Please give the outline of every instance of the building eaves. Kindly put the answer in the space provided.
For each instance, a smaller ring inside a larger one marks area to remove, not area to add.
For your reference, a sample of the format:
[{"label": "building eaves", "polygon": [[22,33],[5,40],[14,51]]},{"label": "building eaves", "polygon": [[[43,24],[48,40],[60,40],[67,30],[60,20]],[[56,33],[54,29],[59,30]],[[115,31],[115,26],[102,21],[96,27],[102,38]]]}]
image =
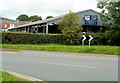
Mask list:
[{"label": "building eaves", "polygon": [[[34,22],[30,22],[29,24],[22,25],[14,28],[20,28],[29,26],[34,25],[36,25],[49,22],[50,21],[57,19],[62,18],[62,16],[57,16],[57,17],[46,19]],[[12,29],[14,29],[13,27]]]}]

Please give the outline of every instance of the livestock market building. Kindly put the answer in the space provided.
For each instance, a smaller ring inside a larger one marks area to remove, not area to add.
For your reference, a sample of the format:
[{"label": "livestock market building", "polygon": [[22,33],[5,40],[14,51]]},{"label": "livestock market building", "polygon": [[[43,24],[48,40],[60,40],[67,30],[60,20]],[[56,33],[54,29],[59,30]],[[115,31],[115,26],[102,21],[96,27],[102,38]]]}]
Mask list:
[{"label": "livestock market building", "polygon": [[[21,32],[36,33],[60,33],[59,29],[58,31],[58,25],[59,27],[58,22],[63,20],[62,19],[62,17],[65,15],[60,15],[62,16],[59,16],[52,18],[47,19],[34,22],[31,22],[31,23],[20,26],[13,28],[8,28],[8,31],[11,32]],[[102,26],[102,21],[101,21],[99,13],[91,9],[87,10],[81,11],[76,12],[76,15],[77,13],[80,17],[80,25],[81,23],[83,27],[83,31],[81,32],[87,32],[91,31],[94,32],[98,32]]]}]

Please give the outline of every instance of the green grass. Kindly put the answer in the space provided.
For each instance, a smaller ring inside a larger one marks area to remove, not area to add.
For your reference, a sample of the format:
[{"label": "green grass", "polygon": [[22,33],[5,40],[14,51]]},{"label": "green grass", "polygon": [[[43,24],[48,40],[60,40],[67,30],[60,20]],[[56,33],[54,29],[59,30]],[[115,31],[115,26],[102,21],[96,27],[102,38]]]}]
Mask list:
[{"label": "green grass", "polygon": [[12,52],[10,51],[14,52],[18,52],[20,50],[16,49],[10,49],[6,48],[5,50],[3,47],[2,51],[8,51]]},{"label": "green grass", "polygon": [[2,81],[2,83],[11,82],[12,83],[13,81],[16,82],[28,83],[32,83],[28,81],[18,77],[12,75],[6,72],[2,71],[0,71],[0,79],[1,77],[0,81]]},{"label": "green grass", "polygon": [[118,55],[118,48],[120,47],[116,46],[92,46],[89,48],[88,46],[84,46],[83,49],[81,45],[79,46],[64,45],[49,44],[38,45],[34,45],[20,44],[2,44],[2,48],[12,49],[27,50],[34,50],[47,51],[51,51],[64,52],[68,52],[83,53],[88,53],[103,54]]}]

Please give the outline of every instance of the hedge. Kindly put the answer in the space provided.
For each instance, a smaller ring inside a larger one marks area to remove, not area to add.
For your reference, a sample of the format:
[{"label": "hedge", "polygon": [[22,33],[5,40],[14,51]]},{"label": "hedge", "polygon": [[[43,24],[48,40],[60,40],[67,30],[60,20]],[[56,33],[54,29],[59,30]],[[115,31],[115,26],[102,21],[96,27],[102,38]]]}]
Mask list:
[{"label": "hedge", "polygon": [[[104,45],[115,46],[119,46],[120,44],[119,40],[120,38],[119,36],[120,34],[112,38],[109,34],[110,33],[103,32],[105,33],[98,32],[100,33],[88,33],[84,35],[92,35],[94,39],[92,40],[91,44],[94,45]],[[86,44],[88,44],[88,41],[85,41]],[[110,34],[113,35],[115,34]]]},{"label": "hedge", "polygon": [[3,32],[2,35],[2,44],[65,44],[66,37],[64,37],[61,35],[54,35],[40,34],[26,33],[11,33]]},{"label": "hedge", "polygon": [[[2,34],[0,36],[2,36],[2,44],[59,44],[70,45],[70,43],[71,42],[67,41],[67,37],[63,36],[64,35],[60,35],[54,34],[56,35],[45,34],[29,33],[14,33],[16,32],[10,33],[6,32],[2,32]],[[114,40],[114,44],[113,42],[112,44],[113,40],[110,41],[108,37],[105,37],[107,36],[103,33],[87,33],[83,35],[91,35],[95,38],[91,41],[91,45],[117,45],[117,42],[116,44]],[[80,39],[80,43],[79,41],[76,45],[80,45],[82,41]],[[85,45],[88,45],[88,40],[86,40],[85,43]]]},{"label": "hedge", "polygon": [[[105,35],[102,33],[87,33],[83,34],[87,36],[90,35],[93,37],[93,40],[91,41],[91,45],[109,45],[108,40],[107,36],[106,38]],[[89,41],[87,40],[86,39],[85,44],[87,44],[88,46]]]}]

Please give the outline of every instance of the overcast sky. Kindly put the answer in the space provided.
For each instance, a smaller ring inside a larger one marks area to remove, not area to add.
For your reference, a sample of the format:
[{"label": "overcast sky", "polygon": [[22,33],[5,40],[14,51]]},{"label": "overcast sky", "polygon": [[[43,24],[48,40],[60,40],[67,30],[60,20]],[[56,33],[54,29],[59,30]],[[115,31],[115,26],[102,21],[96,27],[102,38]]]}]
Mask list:
[{"label": "overcast sky", "polygon": [[80,11],[88,9],[92,9],[96,11],[98,11],[100,10],[96,8],[97,6],[97,0],[2,0],[0,3],[0,17],[6,17],[12,19],[16,19],[19,15],[23,14],[27,14],[28,16],[35,15],[41,16],[43,19],[46,18],[46,17],[51,15],[52,16],[57,16],[68,13],[70,9],[71,10],[74,12]]}]

